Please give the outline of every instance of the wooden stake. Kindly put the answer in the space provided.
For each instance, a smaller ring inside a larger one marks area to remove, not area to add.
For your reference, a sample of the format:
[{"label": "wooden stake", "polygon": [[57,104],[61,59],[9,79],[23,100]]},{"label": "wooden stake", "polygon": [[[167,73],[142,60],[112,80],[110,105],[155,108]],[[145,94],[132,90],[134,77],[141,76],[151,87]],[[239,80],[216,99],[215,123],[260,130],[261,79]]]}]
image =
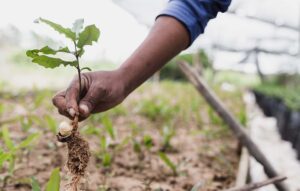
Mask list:
[{"label": "wooden stake", "polygon": [[[258,147],[246,133],[244,129],[245,129],[233,116],[226,108],[220,100],[210,89],[206,84],[202,78],[198,75],[196,73],[187,63],[182,61],[178,63],[180,68],[189,80],[210,105],[218,114],[228,125],[242,145],[246,147],[251,155],[262,165],[267,176],[271,178],[278,176],[278,174],[270,163]],[[288,190],[284,184],[280,182],[275,183],[276,188],[280,191],[286,191]]]},{"label": "wooden stake", "polygon": [[280,182],[286,179],[288,177],[282,176],[278,176],[261,182],[256,183],[252,183],[241,187],[235,188],[233,188],[225,190],[223,191],[249,191],[263,187],[268,185],[271,184]]}]

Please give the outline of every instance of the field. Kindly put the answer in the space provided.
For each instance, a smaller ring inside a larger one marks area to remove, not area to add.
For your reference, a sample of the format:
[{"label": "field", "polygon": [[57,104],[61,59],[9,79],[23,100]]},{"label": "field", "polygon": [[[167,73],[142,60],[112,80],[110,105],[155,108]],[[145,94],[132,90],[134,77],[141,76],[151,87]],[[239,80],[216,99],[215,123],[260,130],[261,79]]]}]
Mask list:
[{"label": "field", "polygon": [[[201,183],[202,189],[207,191],[220,190],[233,186],[239,158],[237,141],[223,122],[205,102],[190,84],[176,82],[164,82],[160,83],[146,83],[131,95],[119,106],[107,112],[92,116],[80,125],[80,130],[82,134],[89,142],[92,154],[86,177],[82,184],[83,189],[92,191],[121,190],[137,191],[142,190],[181,191],[190,190],[196,183]],[[0,93],[0,147],[0,190],[9,191],[26,191],[32,189],[32,181],[37,183],[44,189],[52,171],[56,167],[60,167],[61,183],[61,190],[67,182],[67,175],[65,167],[67,149],[65,145],[56,141],[56,133],[58,124],[65,119],[57,113],[50,100],[55,91],[49,90],[39,90],[12,92],[1,88]],[[241,94],[236,91],[224,91],[218,87],[214,87],[217,93],[228,107],[242,123],[246,123],[246,116]]]}]

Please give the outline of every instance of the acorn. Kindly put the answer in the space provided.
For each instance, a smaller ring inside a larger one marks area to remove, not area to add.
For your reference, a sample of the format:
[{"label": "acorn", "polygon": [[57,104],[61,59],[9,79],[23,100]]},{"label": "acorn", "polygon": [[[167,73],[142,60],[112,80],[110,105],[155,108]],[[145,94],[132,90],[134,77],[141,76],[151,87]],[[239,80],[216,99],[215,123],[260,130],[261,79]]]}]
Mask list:
[{"label": "acorn", "polygon": [[63,137],[67,137],[71,135],[72,133],[73,127],[71,123],[71,122],[64,121],[60,123],[59,128],[59,134]]}]

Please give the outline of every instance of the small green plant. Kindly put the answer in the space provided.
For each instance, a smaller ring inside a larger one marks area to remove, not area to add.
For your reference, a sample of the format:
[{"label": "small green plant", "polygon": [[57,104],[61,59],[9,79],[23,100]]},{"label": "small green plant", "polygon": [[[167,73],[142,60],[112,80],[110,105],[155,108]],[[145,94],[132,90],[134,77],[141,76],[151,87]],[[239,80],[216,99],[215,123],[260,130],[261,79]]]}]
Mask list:
[{"label": "small green plant", "polygon": [[178,108],[176,107],[171,107],[169,101],[170,100],[165,99],[162,97],[155,97],[155,98],[148,100],[144,100],[138,105],[139,107],[139,111],[141,114],[154,121],[158,119],[162,119],[163,120],[167,123],[169,122],[178,110]]},{"label": "small green plant", "polygon": [[[60,173],[59,168],[55,168],[51,173],[50,177],[46,185],[45,191],[59,191],[60,185]],[[41,191],[41,188],[37,180],[33,177],[32,177],[31,181],[32,191]]]},{"label": "small green plant", "polygon": [[111,166],[113,158],[112,155],[109,150],[109,144],[110,144],[107,139],[106,136],[102,135],[101,137],[100,135],[100,150],[96,156],[97,156],[97,158],[101,160],[101,163],[103,167],[107,168]]},{"label": "small green plant", "polygon": [[178,174],[177,172],[177,168],[176,164],[173,163],[167,155],[163,152],[159,152],[159,156],[162,161],[172,170],[173,174],[173,175],[177,175]]},{"label": "small green plant", "polygon": [[10,174],[12,174],[14,170],[15,166],[15,162],[18,155],[17,155],[19,151],[25,148],[28,148],[40,135],[39,133],[35,133],[30,135],[25,139],[18,144],[15,144],[11,138],[7,126],[3,126],[5,127],[2,127],[2,137],[4,141],[5,147],[6,145],[7,151],[5,152],[0,150],[0,167],[2,167],[3,163],[6,161],[10,162],[9,163],[9,170]]},{"label": "small green plant", "polygon": [[132,136],[131,138],[132,140],[133,149],[136,154],[137,154],[139,161],[145,160],[144,159],[148,150],[149,152],[150,150],[153,146],[154,145],[152,137],[149,135],[144,135],[142,140],[140,140],[136,139],[136,136]]},{"label": "small green plant", "polygon": [[101,134],[101,129],[96,127],[92,124],[87,124],[87,125],[83,127],[80,129],[81,133],[86,134],[84,135],[89,135],[100,136]]},{"label": "small green plant", "polygon": [[48,129],[54,134],[58,133],[57,132],[57,123],[54,118],[49,115],[45,115],[44,118],[46,122],[47,126]]},{"label": "small green plant", "polygon": [[[40,18],[36,20],[36,23],[42,23],[46,24],[52,28],[56,31],[64,35],[67,39],[71,40],[74,46],[72,51],[69,47],[63,47],[56,49],[50,48],[49,46],[45,46],[40,49],[27,50],[26,55],[32,59],[32,62],[40,65],[46,68],[55,68],[61,66],[61,65],[74,67],[77,71],[78,77],[78,91],[79,89],[78,99],[80,98],[82,91],[82,74],[81,74],[83,70],[92,70],[88,67],[80,67],[80,59],[83,55],[85,51],[85,46],[94,44],[92,42],[97,42],[100,35],[100,30],[94,25],[89,25],[84,28],[83,29],[84,19],[79,19],[74,22],[72,28],[67,28],[46,19]],[[68,159],[67,166],[73,177],[69,186],[76,190],[79,183],[81,177],[84,176],[87,165],[89,161],[90,156],[90,152],[88,142],[83,139],[77,132],[78,126],[78,116],[75,116],[71,128],[68,128],[70,133],[66,133],[64,138],[64,134],[58,133],[58,137],[59,141],[68,143]],[[70,55],[74,58],[71,60],[67,60],[61,57],[62,54]],[[71,139],[64,139],[68,136]],[[36,103],[37,106],[40,103]],[[67,128],[61,128],[62,130]]]},{"label": "small green plant", "polygon": [[4,152],[3,150],[0,150],[0,170],[2,168],[5,161],[9,161],[9,160],[11,156],[12,155],[8,152]]},{"label": "small green plant", "polygon": [[15,121],[19,121],[22,129],[24,132],[28,132],[34,125],[36,126],[43,125],[41,120],[38,115],[32,114],[26,114],[28,115],[18,116],[16,117],[15,120],[10,121],[13,123]]},{"label": "small green plant", "polygon": [[46,106],[48,102],[45,102],[45,99],[46,101],[48,97],[49,98],[51,94],[49,93],[52,93],[48,90],[45,90],[41,91],[35,88],[32,90],[36,93],[34,93],[34,97],[30,106],[30,111],[34,111],[41,106],[41,105]]},{"label": "small green plant", "polygon": [[[77,71],[79,80],[79,90],[82,91],[81,84],[81,72],[84,70],[91,70],[87,67],[81,67],[79,61],[79,60],[85,52],[83,48],[87,45],[92,45],[93,42],[97,42],[100,35],[100,31],[95,25],[91,25],[87,26],[83,29],[84,19],[79,19],[74,22],[72,29],[64,27],[60,25],[46,19],[40,18],[36,20],[36,24],[41,22],[46,24],[53,28],[56,31],[64,35],[73,42],[74,46],[74,50],[72,52],[68,47],[64,47],[57,49],[53,49],[48,46],[42,47],[44,48],[38,49],[29,50],[25,53],[28,57],[32,58],[32,62],[36,63],[46,68],[55,68],[61,66],[59,65],[70,66],[75,67]],[[59,53],[70,54],[74,56],[74,60],[68,61],[70,60],[64,60],[55,56]]]},{"label": "small green plant", "polygon": [[33,122],[30,117],[21,117],[20,119],[21,127],[24,132],[28,132],[28,130],[32,127],[33,123]]},{"label": "small green plant", "polygon": [[31,179],[31,183],[32,191],[41,191],[40,185],[39,184],[35,177],[32,177]]},{"label": "small green plant", "polygon": [[139,160],[140,161],[144,160],[145,156],[144,152],[143,151],[141,143],[134,137],[132,137],[132,142],[133,150],[136,154]]},{"label": "small green plant", "polygon": [[105,152],[102,156],[102,163],[103,167],[110,167],[112,163],[112,156],[109,152]]},{"label": "small green plant", "polygon": [[150,150],[153,147],[154,143],[154,142],[151,136],[147,134],[143,135],[143,137],[140,137],[141,134],[143,134],[143,128],[139,127],[136,123],[132,123],[130,126],[131,130],[131,135],[129,136],[129,140],[131,140],[131,143],[133,151],[134,151],[138,158],[140,163],[145,158],[146,154],[146,152]]},{"label": "small green plant", "polygon": [[162,134],[163,141],[161,151],[162,151],[166,152],[164,151],[172,150],[171,139],[172,141],[172,139],[176,134],[175,129],[170,126],[167,125],[163,127]]},{"label": "small green plant", "polygon": [[101,119],[101,121],[105,129],[113,141],[114,140],[116,139],[116,133],[113,127],[112,121],[110,119],[107,115],[103,115]]},{"label": "small green plant", "polygon": [[154,145],[152,137],[149,135],[144,135],[143,139],[143,143],[148,150],[150,150],[153,146]]}]

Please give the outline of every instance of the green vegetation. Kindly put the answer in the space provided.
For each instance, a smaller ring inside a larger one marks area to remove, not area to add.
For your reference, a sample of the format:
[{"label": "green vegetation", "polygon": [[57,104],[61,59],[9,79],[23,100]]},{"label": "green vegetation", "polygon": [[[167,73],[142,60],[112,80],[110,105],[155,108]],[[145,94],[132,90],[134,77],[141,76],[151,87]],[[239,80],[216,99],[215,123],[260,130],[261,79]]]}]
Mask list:
[{"label": "green vegetation", "polygon": [[166,125],[165,125],[162,130],[162,134],[161,132],[162,138],[162,146],[161,150],[164,151],[171,150],[173,149],[171,143],[172,137],[173,139],[176,134],[175,130],[170,126]]},{"label": "green vegetation", "polygon": [[300,109],[300,89],[299,85],[296,80],[297,76],[294,78],[290,78],[292,79],[287,80],[287,77],[284,78],[284,83],[280,80],[278,80],[284,77],[280,77],[274,78],[273,82],[270,82],[259,85],[252,88],[256,91],[271,97],[276,98],[283,101],[287,107],[288,106],[291,110],[295,110],[299,111]]},{"label": "green vegetation", "polygon": [[177,165],[173,163],[169,157],[164,153],[163,152],[159,152],[159,156],[162,161],[172,170],[173,174],[173,175],[177,175],[178,174],[177,171]]},{"label": "green vegetation", "polygon": [[21,150],[26,148],[29,149],[33,141],[35,141],[40,135],[39,133],[35,133],[30,135],[18,144],[14,143],[13,139],[11,137],[8,129],[7,126],[3,126],[5,127],[2,127],[2,134],[1,138],[2,138],[6,147],[6,150],[4,151],[0,150],[0,168],[4,167],[3,166],[3,164],[6,160],[9,164],[9,168],[8,168],[11,175],[14,172],[15,168],[15,164],[16,160],[19,155],[18,154]]},{"label": "green vegetation", "polygon": [[[184,153],[187,147],[181,148],[182,145],[193,143],[201,145],[212,145],[203,149],[208,156],[204,155],[198,150],[192,150],[195,159],[200,156],[214,161],[218,161],[209,157],[219,157],[221,152],[230,150],[223,142],[230,137],[230,132],[217,115],[207,104],[194,88],[189,83],[164,81],[160,83],[146,83],[125,100],[123,104],[106,112],[92,116],[81,125],[80,132],[89,140],[92,156],[91,165],[98,169],[91,172],[91,176],[102,176],[96,184],[97,188],[92,188],[93,191],[103,187],[105,191],[112,187],[108,182],[116,177],[139,175],[143,177],[143,173],[165,178],[171,177],[175,179],[184,176],[188,176],[187,167],[191,163]],[[0,144],[2,149],[0,153],[0,173],[7,172],[12,169],[10,174],[6,173],[0,179],[0,185],[10,185],[24,183],[31,186],[34,191],[44,190],[48,184],[42,177],[44,172],[57,167],[63,169],[64,164],[62,158],[66,149],[56,142],[57,121],[62,118],[56,111],[54,107],[49,101],[54,93],[53,91],[35,90],[29,93],[21,91],[17,93],[2,92],[6,100],[0,104],[1,112],[0,125]],[[244,120],[244,107],[240,92],[234,91],[224,91],[217,84],[214,89],[234,115]],[[222,165],[222,169],[233,168],[232,163],[225,158],[233,155],[224,154],[224,163],[217,162]],[[25,114],[21,116],[14,116],[14,110],[21,107],[27,109]],[[24,178],[20,172],[23,167],[31,174]],[[63,186],[66,182],[66,175],[62,173],[61,182]],[[7,118],[15,119],[3,124],[1,122]],[[38,166],[27,165],[32,159]],[[213,144],[222,139],[222,145]],[[40,135],[39,144],[36,144],[37,136]],[[10,148],[20,148],[12,152]],[[156,165],[163,168],[155,169]],[[233,142],[232,136],[229,140]],[[9,159],[13,156],[14,160]],[[55,173],[56,178],[59,174]]]},{"label": "green vegetation", "polygon": [[[50,177],[46,185],[45,191],[59,191],[60,189],[60,180],[61,178],[59,172],[60,174],[59,168],[55,168],[51,173]],[[37,180],[33,177],[31,180],[31,183],[32,191],[41,191],[41,188]]]},{"label": "green vegetation", "polygon": [[[75,67],[77,71],[79,80],[79,89],[81,92],[81,72],[84,70],[92,70],[88,67],[81,67],[79,60],[85,52],[85,45],[92,45],[93,42],[97,42],[100,35],[100,30],[94,25],[88,25],[83,29],[84,19],[79,19],[74,22],[72,29],[64,27],[58,24],[43,18],[36,19],[36,23],[44,23],[48,25],[52,28],[59,33],[64,35],[67,39],[71,40],[74,45],[74,49],[72,52],[69,47],[63,47],[56,49],[51,48],[48,46],[42,47],[44,48],[38,49],[28,50],[26,53],[27,56],[31,58],[33,63],[36,63],[46,68],[55,68],[61,66],[59,65],[70,66]],[[74,56],[74,60],[68,60],[60,58],[56,56],[59,52],[60,53]]]},{"label": "green vegetation", "polygon": [[197,53],[185,54],[181,54],[176,57],[173,59],[162,68],[160,72],[160,78],[164,80],[166,79],[169,80],[186,81],[186,78],[180,70],[178,66],[177,67],[177,62],[182,60],[187,62],[188,63],[193,65],[193,64],[195,61],[200,63],[202,68],[205,70],[212,70],[212,62],[207,55],[204,50],[200,49]]}]

